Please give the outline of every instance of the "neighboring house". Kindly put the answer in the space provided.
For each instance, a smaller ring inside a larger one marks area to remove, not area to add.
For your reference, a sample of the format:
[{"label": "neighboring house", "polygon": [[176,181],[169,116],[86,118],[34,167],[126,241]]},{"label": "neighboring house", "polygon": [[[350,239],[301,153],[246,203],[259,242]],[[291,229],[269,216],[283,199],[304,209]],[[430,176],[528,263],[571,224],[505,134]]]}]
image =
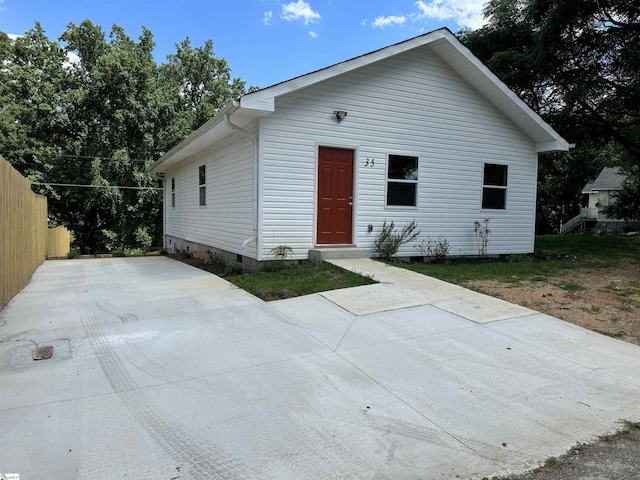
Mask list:
[{"label": "neighboring house", "polygon": [[594,181],[588,182],[582,190],[582,194],[588,195],[588,206],[581,209],[581,217],[585,220],[591,220],[595,222],[598,228],[606,229],[621,232],[628,230],[636,230],[640,228],[640,222],[631,222],[614,218],[607,217],[604,213],[604,208],[615,202],[615,193],[621,190],[626,177],[621,171],[620,167],[605,167]]},{"label": "neighboring house", "polygon": [[310,254],[330,256],[369,256],[384,221],[394,221],[398,229],[415,219],[422,236],[414,242],[403,246],[398,256],[417,256],[416,246],[422,239],[444,237],[457,254],[478,255],[474,222],[489,219],[488,255],[533,252],[538,153],[568,150],[569,144],[477,59],[448,29],[441,29],[240,97],[154,163],[150,170],[165,173],[165,242],[168,249],[196,251],[202,258],[207,250],[220,252],[249,266],[274,258],[273,248],[287,244],[293,251],[291,258],[306,259]]}]

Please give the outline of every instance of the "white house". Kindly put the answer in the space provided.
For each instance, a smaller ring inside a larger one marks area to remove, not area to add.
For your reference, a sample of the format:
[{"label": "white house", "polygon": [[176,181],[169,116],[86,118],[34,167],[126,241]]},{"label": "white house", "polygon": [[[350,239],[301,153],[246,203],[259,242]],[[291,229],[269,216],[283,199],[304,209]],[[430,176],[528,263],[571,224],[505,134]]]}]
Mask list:
[{"label": "white house", "polygon": [[616,201],[615,194],[622,190],[626,177],[619,166],[613,167],[604,167],[595,180],[588,182],[582,190],[582,194],[588,195],[588,206],[581,209],[581,216],[586,219],[595,221],[598,228],[622,232],[626,230],[638,230],[640,227],[640,222],[636,221],[627,221],[623,219],[612,218],[605,215],[604,209]]},{"label": "white house", "polygon": [[448,29],[440,29],[240,97],[223,108],[219,113],[151,165],[151,171],[165,173],[165,242],[168,249],[196,251],[200,257],[208,250],[219,251],[250,266],[274,258],[272,249],[285,244],[293,250],[293,258],[305,260],[313,249],[328,255],[369,255],[384,221],[394,221],[399,228],[415,219],[422,237],[400,248],[399,256],[418,256],[415,246],[422,239],[444,236],[458,254],[478,255],[473,222],[489,219],[488,254],[528,253],[533,251],[538,153],[568,150],[569,144],[461,44]]}]

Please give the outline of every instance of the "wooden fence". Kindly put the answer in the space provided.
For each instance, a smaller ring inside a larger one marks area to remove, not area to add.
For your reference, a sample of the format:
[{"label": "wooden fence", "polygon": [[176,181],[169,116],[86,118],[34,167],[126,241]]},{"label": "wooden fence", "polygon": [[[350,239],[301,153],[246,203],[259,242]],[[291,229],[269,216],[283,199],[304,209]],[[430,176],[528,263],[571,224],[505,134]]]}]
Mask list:
[{"label": "wooden fence", "polygon": [[[55,256],[66,256],[69,251],[69,233],[63,226],[52,230],[51,234],[47,226],[47,198],[32,192],[30,182],[0,156],[0,309],[27,283],[38,266],[46,259],[48,252]],[[50,238],[52,242],[49,247]]]},{"label": "wooden fence", "polygon": [[70,232],[63,226],[59,226],[54,228],[50,228],[48,231],[47,258],[54,258],[67,257],[70,250]]}]

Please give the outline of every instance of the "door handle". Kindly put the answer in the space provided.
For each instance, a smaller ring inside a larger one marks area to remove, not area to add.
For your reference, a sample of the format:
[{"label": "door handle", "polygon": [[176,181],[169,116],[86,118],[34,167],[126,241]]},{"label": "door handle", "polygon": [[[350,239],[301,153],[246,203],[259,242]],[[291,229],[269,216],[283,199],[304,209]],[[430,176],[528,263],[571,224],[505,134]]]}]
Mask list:
[{"label": "door handle", "polygon": [[351,202],[349,202],[349,206],[353,206],[353,203]]}]

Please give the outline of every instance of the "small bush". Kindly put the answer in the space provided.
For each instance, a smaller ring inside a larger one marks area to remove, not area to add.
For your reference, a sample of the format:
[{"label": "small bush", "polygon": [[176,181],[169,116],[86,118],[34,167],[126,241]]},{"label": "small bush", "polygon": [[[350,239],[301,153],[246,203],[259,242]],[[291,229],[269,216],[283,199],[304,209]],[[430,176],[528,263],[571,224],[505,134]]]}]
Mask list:
[{"label": "small bush", "polygon": [[209,266],[208,270],[209,270],[215,273],[224,273],[227,267],[227,263],[224,258],[222,254],[208,250],[206,251],[208,257],[206,261],[205,259],[205,264]]},{"label": "small bush", "polygon": [[80,249],[78,248],[71,248],[67,255],[67,258],[72,259],[78,257],[80,254]]},{"label": "small bush", "polygon": [[271,249],[270,252],[274,256],[276,260],[286,260],[289,255],[294,253],[293,252],[292,248],[287,245],[280,245]]},{"label": "small bush", "polygon": [[227,266],[224,273],[226,277],[232,277],[244,274],[245,272],[244,268],[241,264],[235,263]]},{"label": "small bush", "polygon": [[168,253],[169,253],[167,249],[164,248],[159,251],[159,255],[164,256],[168,255]]},{"label": "small bush", "polygon": [[111,253],[112,257],[124,257],[126,256],[126,252],[124,250],[120,249],[116,250],[113,250]]},{"label": "small bush", "polygon": [[378,256],[385,260],[391,260],[392,257],[397,254],[400,246],[413,240],[420,234],[420,231],[415,231],[417,226],[415,220],[405,226],[400,232],[396,232],[394,222],[387,223],[385,219],[381,231],[374,243],[374,248]]},{"label": "small bush", "polygon": [[445,259],[450,253],[450,245],[444,236],[439,236],[437,240],[427,237],[427,241],[422,240],[420,244],[415,247],[423,257],[429,257],[433,259],[433,263],[443,263]]},{"label": "small bush", "polygon": [[188,259],[192,258],[192,253],[188,251],[182,249],[181,254],[184,259]]}]

